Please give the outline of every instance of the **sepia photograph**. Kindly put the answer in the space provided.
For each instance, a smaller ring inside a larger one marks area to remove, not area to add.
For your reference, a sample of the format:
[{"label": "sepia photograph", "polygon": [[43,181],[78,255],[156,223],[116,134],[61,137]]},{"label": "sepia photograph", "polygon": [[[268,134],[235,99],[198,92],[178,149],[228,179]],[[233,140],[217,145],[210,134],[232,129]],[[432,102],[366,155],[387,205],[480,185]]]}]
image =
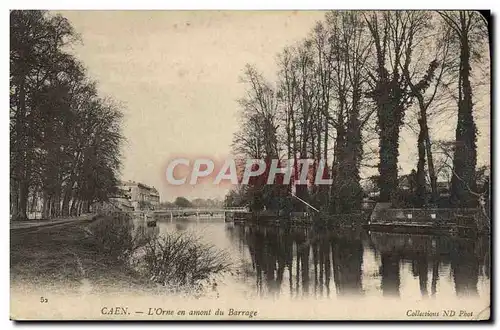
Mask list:
[{"label": "sepia photograph", "polygon": [[9,79],[10,320],[18,321],[48,320],[197,321],[313,320],[334,321],[491,321],[492,278],[491,91],[492,15],[490,11],[438,10],[10,10]]}]

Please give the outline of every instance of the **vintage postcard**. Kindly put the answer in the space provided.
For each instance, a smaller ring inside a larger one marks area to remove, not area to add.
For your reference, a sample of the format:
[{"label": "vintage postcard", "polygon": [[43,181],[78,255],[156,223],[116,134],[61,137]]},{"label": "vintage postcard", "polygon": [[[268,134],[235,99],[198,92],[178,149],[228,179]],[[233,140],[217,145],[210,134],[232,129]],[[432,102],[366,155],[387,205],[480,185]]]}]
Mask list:
[{"label": "vintage postcard", "polygon": [[353,320],[458,321],[489,320],[491,300],[490,67],[490,13],[486,11],[164,11],[59,11],[13,10],[10,14],[10,314],[12,320]]}]

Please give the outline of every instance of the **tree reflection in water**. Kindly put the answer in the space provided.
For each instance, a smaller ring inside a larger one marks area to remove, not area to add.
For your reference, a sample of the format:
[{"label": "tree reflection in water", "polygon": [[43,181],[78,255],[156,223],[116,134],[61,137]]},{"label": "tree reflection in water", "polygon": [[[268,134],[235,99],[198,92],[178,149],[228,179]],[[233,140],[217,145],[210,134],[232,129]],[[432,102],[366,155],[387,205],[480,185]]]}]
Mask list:
[{"label": "tree reflection in water", "polygon": [[360,235],[351,234],[350,235],[334,236],[331,241],[333,260],[333,267],[334,279],[338,295],[359,295],[363,293],[362,284],[362,279],[363,247]]},{"label": "tree reflection in water", "polygon": [[240,238],[248,247],[255,272],[257,290],[260,295],[277,296],[281,294],[283,281],[285,274],[288,278],[289,292],[291,296],[299,296],[306,297],[310,295],[317,297],[330,296],[330,282],[333,276],[337,294],[342,295],[362,293],[362,266],[363,246],[360,236],[347,236],[324,232],[320,233],[307,229],[287,229],[275,227],[255,227],[248,228]]},{"label": "tree reflection in water", "polygon": [[[251,256],[251,262],[258,294],[262,296],[277,297],[286,293],[293,297],[330,297],[332,293],[330,285],[333,279],[336,296],[364,295],[363,283],[364,277],[371,275],[363,273],[363,257],[366,248],[375,252],[380,284],[380,293],[387,297],[399,297],[401,293],[401,276],[412,276],[417,279],[422,298],[439,294],[439,280],[452,281],[457,296],[478,296],[478,281],[481,274],[489,279],[490,270],[489,243],[488,238],[473,240],[462,239],[440,236],[408,235],[404,234],[368,233],[361,231],[349,231],[345,232],[307,228],[289,228],[235,225],[231,232],[231,240],[239,245],[239,251],[244,245]],[[451,265],[451,276],[442,276],[447,269],[444,265]]]}]

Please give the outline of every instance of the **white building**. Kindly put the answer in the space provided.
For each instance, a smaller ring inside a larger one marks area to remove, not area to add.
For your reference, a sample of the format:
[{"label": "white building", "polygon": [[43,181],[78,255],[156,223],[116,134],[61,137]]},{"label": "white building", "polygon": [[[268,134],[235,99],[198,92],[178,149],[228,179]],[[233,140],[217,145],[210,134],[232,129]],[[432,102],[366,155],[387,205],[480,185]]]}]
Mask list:
[{"label": "white building", "polygon": [[159,206],[160,202],[160,197],[158,192],[156,188],[147,185],[142,183],[131,181],[123,181],[119,187],[123,194],[130,202],[134,210],[151,209],[155,209]]}]

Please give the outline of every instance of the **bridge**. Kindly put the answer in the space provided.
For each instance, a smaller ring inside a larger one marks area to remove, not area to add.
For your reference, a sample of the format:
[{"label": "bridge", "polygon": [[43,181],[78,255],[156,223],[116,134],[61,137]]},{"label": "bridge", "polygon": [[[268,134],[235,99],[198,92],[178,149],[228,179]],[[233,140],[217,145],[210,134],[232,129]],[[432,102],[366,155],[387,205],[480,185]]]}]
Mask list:
[{"label": "bridge", "polygon": [[180,208],[162,209],[151,211],[151,214],[155,216],[173,217],[188,216],[194,216],[198,217],[201,215],[208,215],[212,216],[217,215],[224,216],[228,213],[239,212],[248,212],[248,209],[245,207],[230,207],[226,208]]},{"label": "bridge", "polygon": [[201,213],[213,213],[234,212],[244,212],[249,210],[245,207],[229,207],[227,208],[179,208],[161,209],[153,211],[155,213],[179,212],[183,212],[194,213],[198,212]]}]

